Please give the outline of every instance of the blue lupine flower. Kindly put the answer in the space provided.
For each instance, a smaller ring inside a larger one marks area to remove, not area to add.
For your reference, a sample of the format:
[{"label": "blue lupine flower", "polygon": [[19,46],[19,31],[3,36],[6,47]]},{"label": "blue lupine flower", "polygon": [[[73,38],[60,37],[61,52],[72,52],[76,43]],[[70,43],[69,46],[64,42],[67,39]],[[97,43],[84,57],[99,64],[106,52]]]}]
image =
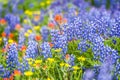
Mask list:
[{"label": "blue lupine flower", "polygon": [[86,70],[83,77],[83,80],[92,80],[94,77],[94,71],[92,70]]},{"label": "blue lupine flower", "polygon": [[98,76],[98,80],[112,80],[112,73],[111,73],[113,69],[113,66],[111,62],[111,57],[108,56],[108,57],[104,63],[102,65],[100,69],[99,75]]},{"label": "blue lupine flower", "polygon": [[38,43],[37,42],[33,40],[29,40],[28,45],[26,52],[26,57],[29,58],[36,58],[34,57],[38,56]]},{"label": "blue lupine flower", "polygon": [[52,57],[51,49],[49,43],[47,42],[43,42],[40,46],[41,50],[42,49],[41,53],[44,57],[45,58]]},{"label": "blue lupine flower", "polygon": [[42,27],[41,32],[41,34],[43,41],[48,41],[49,31],[47,28],[48,27]]},{"label": "blue lupine flower", "polygon": [[16,44],[12,43],[14,44],[11,44],[9,49],[8,50],[7,60],[6,64],[7,62],[7,67],[10,71],[11,73],[15,68],[16,70],[19,66],[18,56],[18,52],[17,49]]}]

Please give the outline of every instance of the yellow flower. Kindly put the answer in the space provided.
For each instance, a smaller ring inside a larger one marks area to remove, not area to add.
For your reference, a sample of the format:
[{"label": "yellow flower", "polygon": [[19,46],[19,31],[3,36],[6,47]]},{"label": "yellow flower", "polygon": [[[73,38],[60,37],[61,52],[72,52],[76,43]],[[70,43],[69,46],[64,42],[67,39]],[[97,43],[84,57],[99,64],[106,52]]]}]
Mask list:
[{"label": "yellow flower", "polygon": [[46,3],[48,5],[50,5],[51,1],[49,0],[47,0]]},{"label": "yellow flower", "polygon": [[62,67],[66,64],[62,62],[60,64],[61,68]]},{"label": "yellow flower", "polygon": [[27,19],[24,19],[23,21],[26,25],[28,23]]},{"label": "yellow flower", "polygon": [[32,30],[28,29],[30,30],[27,30],[27,33],[30,34],[32,33]]},{"label": "yellow flower", "polygon": [[77,66],[73,66],[73,69],[76,70],[81,69]]},{"label": "yellow flower", "polygon": [[46,3],[42,2],[41,1],[40,6],[44,7],[46,5],[44,4]]},{"label": "yellow flower", "polygon": [[27,11],[26,9],[25,14],[31,16],[32,15],[32,11],[28,10]]},{"label": "yellow flower", "polygon": [[50,61],[48,62],[53,63],[55,60],[52,58],[48,58],[47,61]]},{"label": "yellow flower", "polygon": [[14,42],[12,41],[14,40],[10,39],[8,41],[10,44]]},{"label": "yellow flower", "polygon": [[30,61],[29,60],[28,64],[31,65],[34,63]]},{"label": "yellow flower", "polygon": [[85,61],[87,59],[85,57],[81,56],[77,58],[79,61]]},{"label": "yellow flower", "polygon": [[27,32],[23,35],[26,37],[29,37],[29,34]]},{"label": "yellow flower", "polygon": [[51,80],[48,76],[47,80]]},{"label": "yellow flower", "polygon": [[65,67],[69,67],[71,66],[67,63],[65,63]]},{"label": "yellow flower", "polygon": [[0,36],[0,44],[2,42],[2,38]]},{"label": "yellow flower", "polygon": [[26,71],[25,73],[24,71],[24,75],[28,76],[32,76],[33,74],[34,73],[30,71]]},{"label": "yellow flower", "polygon": [[34,26],[34,28],[33,26],[34,30],[40,30],[40,26]]},{"label": "yellow flower", "polygon": [[34,11],[33,14],[35,14],[40,15],[40,11]]},{"label": "yellow flower", "polygon": [[25,59],[29,62],[34,61],[32,60],[34,59],[30,58]]},{"label": "yellow flower", "polygon": [[53,50],[56,52],[61,52],[63,50],[60,48],[58,49]]},{"label": "yellow flower", "polygon": [[41,64],[42,62],[42,60],[35,60],[35,64]]}]

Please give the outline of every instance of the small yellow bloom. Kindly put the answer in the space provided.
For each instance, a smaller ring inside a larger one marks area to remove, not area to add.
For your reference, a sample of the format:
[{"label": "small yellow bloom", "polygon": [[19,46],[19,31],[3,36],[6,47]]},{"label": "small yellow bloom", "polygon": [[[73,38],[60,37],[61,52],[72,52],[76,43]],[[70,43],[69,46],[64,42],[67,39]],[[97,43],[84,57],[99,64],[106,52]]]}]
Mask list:
[{"label": "small yellow bloom", "polygon": [[28,76],[32,76],[33,74],[33,72],[31,71],[28,71],[24,72],[24,75]]},{"label": "small yellow bloom", "polygon": [[40,15],[40,11],[34,11],[33,14],[35,14]]},{"label": "small yellow bloom", "polygon": [[63,50],[60,48],[58,49],[53,50],[56,52],[61,52]]},{"label": "small yellow bloom", "polygon": [[29,37],[29,34],[27,32],[23,35],[26,37]]},{"label": "small yellow bloom", "polygon": [[81,69],[77,66],[73,66],[73,69],[76,70]]},{"label": "small yellow bloom", "polygon": [[81,56],[77,58],[79,61],[85,61],[87,59],[85,57]]},{"label": "small yellow bloom", "polygon": [[53,63],[55,60],[52,58],[48,58],[47,61],[50,61],[48,62]]},{"label": "small yellow bloom", "polygon": [[12,41],[14,40],[10,39],[8,41],[10,44],[14,42]]},{"label": "small yellow bloom", "polygon": [[32,33],[32,30],[27,30],[27,33],[30,34]]},{"label": "small yellow bloom", "polygon": [[51,80],[48,76],[47,80]]},{"label": "small yellow bloom", "polygon": [[30,58],[25,59],[29,62],[34,61],[32,60],[34,59]]},{"label": "small yellow bloom", "polygon": [[48,5],[50,5],[51,1],[49,0],[47,0],[46,3]]},{"label": "small yellow bloom", "polygon": [[25,18],[23,21],[26,25],[28,22]]},{"label": "small yellow bloom", "polygon": [[0,44],[2,42],[2,38],[0,36]]},{"label": "small yellow bloom", "polygon": [[41,1],[40,6],[44,7],[46,5],[44,4],[46,3],[42,2]]},{"label": "small yellow bloom", "polygon": [[67,63],[65,63],[65,67],[69,67],[71,66]]},{"label": "small yellow bloom", "polygon": [[31,65],[34,63],[30,61],[29,60],[28,64]]},{"label": "small yellow bloom", "polygon": [[32,11],[28,10],[27,11],[26,9],[25,14],[31,16],[32,15]]},{"label": "small yellow bloom", "polygon": [[34,28],[33,26],[34,30],[40,30],[40,26],[34,26]]},{"label": "small yellow bloom", "polygon": [[35,64],[41,64],[42,62],[42,60],[35,60]]},{"label": "small yellow bloom", "polygon": [[62,67],[66,64],[62,62],[60,64],[61,68]]}]

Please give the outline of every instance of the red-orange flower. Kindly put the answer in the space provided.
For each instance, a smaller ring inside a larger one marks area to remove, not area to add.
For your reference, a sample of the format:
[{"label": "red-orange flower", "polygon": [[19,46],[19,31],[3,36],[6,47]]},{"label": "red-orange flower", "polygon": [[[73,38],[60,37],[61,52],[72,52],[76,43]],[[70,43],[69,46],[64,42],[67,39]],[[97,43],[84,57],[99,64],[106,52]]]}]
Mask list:
[{"label": "red-orange flower", "polygon": [[54,44],[53,45],[50,41],[49,44],[51,48],[55,45]]},{"label": "red-orange flower", "polygon": [[56,14],[58,15],[55,15],[54,20],[59,23],[61,23],[63,18],[62,17],[60,14]]},{"label": "red-orange flower", "polygon": [[68,60],[70,59],[70,55],[68,54],[67,53],[65,57],[67,61]]},{"label": "red-orange flower", "polygon": [[14,76],[20,76],[21,74],[22,73],[18,70],[14,70]]},{"label": "red-orange flower", "polygon": [[8,37],[11,38],[15,37],[14,36],[13,32],[12,34],[11,32]]},{"label": "red-orange flower", "polygon": [[20,30],[21,29],[21,25],[20,24],[16,24],[15,27],[16,30]]},{"label": "red-orange flower", "polygon": [[4,32],[2,32],[2,37],[6,37],[6,33]]},{"label": "red-orange flower", "polygon": [[24,44],[21,48],[22,51],[25,51],[27,48]]},{"label": "red-orange flower", "polygon": [[48,25],[48,27],[51,27],[49,28],[54,29],[54,23],[50,22]]},{"label": "red-orange flower", "polygon": [[37,41],[41,40],[41,36],[40,35],[36,35],[35,38],[36,42]]},{"label": "red-orange flower", "polygon": [[5,25],[6,24],[6,20],[5,19],[1,19],[0,22],[0,24]]}]

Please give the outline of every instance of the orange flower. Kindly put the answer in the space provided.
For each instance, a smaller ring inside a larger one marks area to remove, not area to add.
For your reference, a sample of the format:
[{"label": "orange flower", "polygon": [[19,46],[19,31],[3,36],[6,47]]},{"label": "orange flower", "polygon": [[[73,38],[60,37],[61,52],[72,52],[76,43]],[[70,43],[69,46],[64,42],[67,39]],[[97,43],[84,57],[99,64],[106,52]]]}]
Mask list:
[{"label": "orange flower", "polygon": [[67,53],[65,57],[67,61],[68,60],[70,59],[70,55],[68,54]]},{"label": "orange flower", "polygon": [[50,22],[48,25],[48,27],[51,27],[49,28],[54,29],[54,23]]},{"label": "orange flower", "polygon": [[22,73],[18,70],[14,70],[14,76],[20,76],[21,74]]},{"label": "orange flower", "polygon": [[39,15],[35,15],[34,18],[35,21],[37,21],[41,18],[40,17]]},{"label": "orange flower", "polygon": [[54,44],[53,45],[50,41],[49,44],[51,48],[55,45]]},{"label": "orange flower", "polygon": [[36,42],[37,41],[41,40],[41,36],[40,35],[36,35],[35,38]]},{"label": "orange flower", "polygon": [[0,22],[0,24],[5,25],[6,24],[6,20],[5,19],[1,19]]},{"label": "orange flower", "polygon": [[58,15],[55,15],[54,20],[59,23],[61,23],[63,18],[62,17],[60,14],[56,14]]},{"label": "orange flower", "polygon": [[22,51],[25,51],[27,48],[24,44],[21,48]]},{"label": "orange flower", "polygon": [[11,32],[8,37],[11,38],[15,37],[14,36],[13,32],[12,34]]},{"label": "orange flower", "polygon": [[15,27],[16,30],[20,30],[21,29],[21,25],[20,24],[16,24]]},{"label": "orange flower", "polygon": [[2,34],[2,37],[6,37],[6,33],[4,31]]},{"label": "orange flower", "polygon": [[67,19],[65,17],[63,20],[64,23],[67,23]]}]

